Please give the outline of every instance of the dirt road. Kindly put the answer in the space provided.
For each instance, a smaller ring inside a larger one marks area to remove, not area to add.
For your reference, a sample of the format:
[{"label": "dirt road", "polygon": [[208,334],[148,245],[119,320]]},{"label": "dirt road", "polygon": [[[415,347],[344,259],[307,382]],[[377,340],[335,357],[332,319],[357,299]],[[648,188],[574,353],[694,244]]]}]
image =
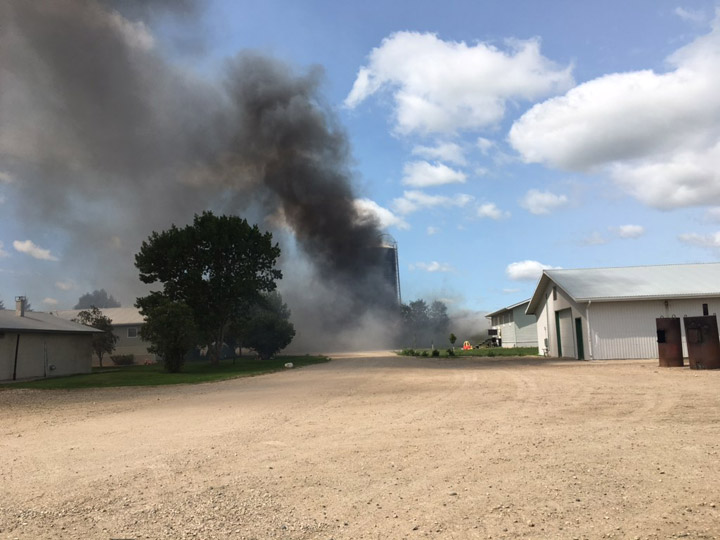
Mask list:
[{"label": "dirt road", "polygon": [[0,539],[230,539],[568,538],[720,538],[720,372],[657,368],[655,362],[553,362],[540,359],[416,359],[400,357],[342,358],[329,363],[252,378],[192,386],[74,391],[0,390]]}]

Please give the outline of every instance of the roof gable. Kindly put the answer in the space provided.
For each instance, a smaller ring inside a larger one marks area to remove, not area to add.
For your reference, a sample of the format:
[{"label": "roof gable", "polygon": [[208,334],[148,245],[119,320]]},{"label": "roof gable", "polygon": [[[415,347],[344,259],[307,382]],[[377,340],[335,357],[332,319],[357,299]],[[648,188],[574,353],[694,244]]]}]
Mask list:
[{"label": "roof gable", "polygon": [[14,310],[0,310],[0,331],[7,332],[30,333],[60,333],[89,334],[101,332],[99,330],[57,317],[49,313],[31,311],[25,313],[24,317],[18,316]]}]

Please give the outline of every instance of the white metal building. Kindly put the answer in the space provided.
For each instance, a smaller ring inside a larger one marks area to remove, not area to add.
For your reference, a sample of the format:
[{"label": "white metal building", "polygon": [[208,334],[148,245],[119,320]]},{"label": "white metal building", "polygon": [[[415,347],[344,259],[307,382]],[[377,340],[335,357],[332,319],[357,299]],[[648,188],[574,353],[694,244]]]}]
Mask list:
[{"label": "white metal building", "polygon": [[497,330],[497,337],[501,339],[502,348],[525,347],[538,347],[538,341],[536,323],[537,320],[535,316],[526,314],[526,309],[530,302],[528,299],[491,313],[485,316],[490,320],[492,330]]},{"label": "white metal building", "polygon": [[[656,318],[663,317],[702,316],[704,303],[710,315],[720,313],[720,263],[697,264],[613,268],[545,270],[528,305],[526,313],[537,317],[537,334],[540,352],[548,355],[584,359],[658,358]],[[683,352],[687,354],[683,327]]]},{"label": "white metal building", "polygon": [[59,376],[91,372],[92,338],[98,330],[56,317],[48,313],[36,312],[26,312],[20,299],[16,310],[0,310],[0,380],[15,380]]}]

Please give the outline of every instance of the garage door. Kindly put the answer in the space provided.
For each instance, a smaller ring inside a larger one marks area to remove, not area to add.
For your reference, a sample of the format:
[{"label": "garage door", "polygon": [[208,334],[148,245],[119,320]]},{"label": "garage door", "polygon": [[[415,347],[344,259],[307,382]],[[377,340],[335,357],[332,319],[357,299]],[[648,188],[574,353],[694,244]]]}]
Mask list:
[{"label": "garage door", "polygon": [[575,357],[575,352],[573,330],[572,312],[571,309],[566,309],[555,313],[558,326],[558,341],[560,345],[559,350],[559,356],[570,357]]}]

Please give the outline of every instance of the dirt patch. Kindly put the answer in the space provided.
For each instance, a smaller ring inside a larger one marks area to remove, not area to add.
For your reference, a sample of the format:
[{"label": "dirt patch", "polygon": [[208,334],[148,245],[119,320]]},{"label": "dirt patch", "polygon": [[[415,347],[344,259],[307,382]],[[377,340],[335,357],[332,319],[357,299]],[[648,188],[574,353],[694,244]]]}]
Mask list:
[{"label": "dirt patch", "polygon": [[417,359],[402,357],[340,358],[329,363],[253,378],[192,386],[61,391],[3,390],[0,399],[0,539],[81,538],[224,539],[579,538],[720,538],[720,372],[656,368],[656,362],[566,362],[537,359]]}]

